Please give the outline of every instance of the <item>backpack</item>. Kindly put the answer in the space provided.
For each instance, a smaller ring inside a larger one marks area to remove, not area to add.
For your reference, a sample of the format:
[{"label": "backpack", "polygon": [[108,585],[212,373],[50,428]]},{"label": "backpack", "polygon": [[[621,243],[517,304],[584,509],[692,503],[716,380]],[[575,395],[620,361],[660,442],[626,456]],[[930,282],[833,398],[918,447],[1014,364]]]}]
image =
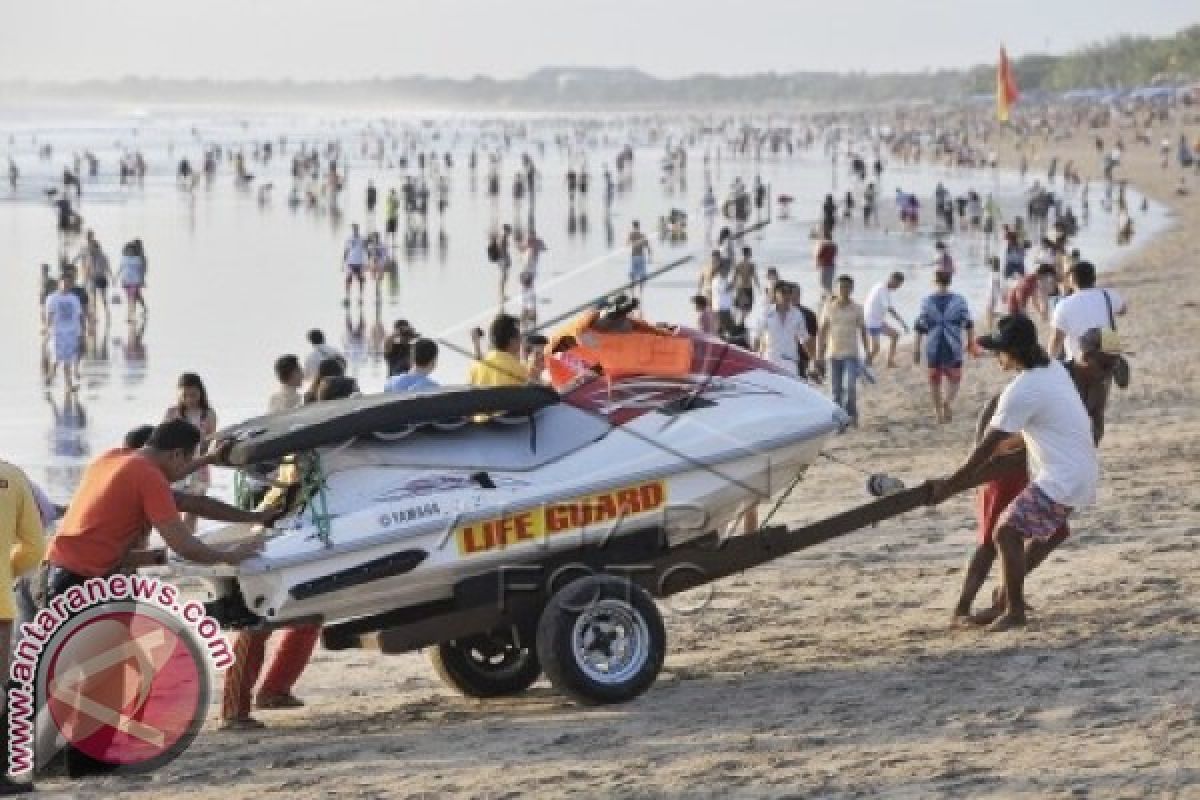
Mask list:
[{"label": "backpack", "polygon": [[497,263],[500,259],[501,254],[499,245],[494,239],[487,244],[487,258],[490,263]]}]

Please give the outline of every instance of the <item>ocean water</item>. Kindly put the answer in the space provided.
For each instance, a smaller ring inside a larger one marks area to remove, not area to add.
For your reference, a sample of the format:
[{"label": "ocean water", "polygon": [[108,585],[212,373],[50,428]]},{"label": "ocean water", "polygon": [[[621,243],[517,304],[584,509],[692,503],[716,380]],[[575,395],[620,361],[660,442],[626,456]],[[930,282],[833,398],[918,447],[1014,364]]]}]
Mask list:
[{"label": "ocean water", "polygon": [[[838,198],[854,186],[844,156],[835,169],[821,146],[788,157],[736,158],[711,134],[688,143],[687,182],[662,182],[663,146],[687,132],[681,125],[632,123],[626,118],[565,119],[511,116],[499,121],[448,115],[422,120],[306,115],[136,112],[100,114],[0,114],[0,158],[11,157],[22,173],[16,193],[0,184],[0,335],[6,346],[0,378],[0,457],[22,466],[59,501],[68,499],[85,464],[139,424],[157,422],[174,399],[176,377],[184,370],[201,374],[222,425],[261,413],[274,386],[272,363],[279,354],[307,352],[305,331],[316,326],[346,354],[364,391],[379,391],[386,375],[379,348],[394,320],[402,317],[442,343],[437,379],[446,384],[465,379],[472,326],[485,327],[497,309],[497,270],[485,258],[487,231],[499,221],[534,226],[546,243],[537,286],[541,321],[568,312],[624,284],[629,267],[625,239],[635,218],[655,241],[652,269],[692,256],[649,285],[643,306],[649,319],[691,323],[690,301],[709,246],[700,207],[707,178],[723,198],[735,177],[769,183],[772,198],[784,193],[796,198],[788,219],[775,208],[770,224],[746,237],[761,271],[775,265],[786,279],[800,282],[811,305],[819,297],[809,238],[826,192]],[[79,211],[103,245],[115,270],[123,243],[141,237],[149,260],[147,324],[129,326],[124,305],[114,305],[82,362],[82,387],[73,399],[42,383],[38,266],[56,263],[60,248],[54,211],[44,190],[57,185],[74,152],[92,151],[101,162],[97,178],[85,178]],[[940,181],[956,196],[972,189],[997,197],[1006,218],[1022,213],[1030,182],[1004,171],[912,167],[888,162],[879,187],[881,226],[865,231],[858,222],[838,229],[842,271],[855,275],[860,301],[872,285],[897,268],[910,277],[895,299],[910,321],[930,284],[933,255],[932,193]],[[351,223],[382,229],[384,192],[405,177],[391,148],[401,131],[419,141],[420,150],[453,153],[448,211],[439,216],[434,191],[427,226],[402,227],[396,271],[360,304],[343,305],[341,253]],[[347,171],[338,211],[289,207],[290,159],[303,142],[311,145],[340,141]],[[199,170],[204,146],[242,149],[255,179],[249,190],[236,187],[231,162],[222,161],[216,179],[189,192],[176,187],[175,166],[185,156]],[[975,233],[946,238],[959,268],[956,286],[979,309],[988,284],[984,256],[998,245]],[[1074,244],[1102,269],[1118,257],[1115,213],[1101,208],[1102,187],[1092,185],[1090,218]],[[632,184],[605,214],[603,168],[627,142],[635,147]],[[531,154],[541,175],[536,202],[514,207],[510,186],[523,152]],[[1163,209],[1130,191],[1138,245],[1169,224]],[[922,232],[899,232],[892,200],[898,186],[922,198]],[[690,213],[689,241],[670,245],[654,237],[658,218],[674,207]],[[575,159],[586,159],[590,191],[569,205],[565,181],[568,139]],[[133,149],[143,153],[149,168],[143,187],[120,186],[116,161]],[[505,147],[498,204],[486,195],[486,152]],[[254,142],[273,141],[277,157],[268,165],[250,159]],[[374,220],[365,213],[365,189],[371,179],[381,192]],[[520,301],[514,268],[506,308],[516,312]],[[467,166],[471,149],[481,152],[474,180]],[[260,202],[256,186],[272,183],[269,199]],[[216,471],[217,491],[228,488],[229,476]],[[49,159],[38,157],[44,144],[54,148]]]}]

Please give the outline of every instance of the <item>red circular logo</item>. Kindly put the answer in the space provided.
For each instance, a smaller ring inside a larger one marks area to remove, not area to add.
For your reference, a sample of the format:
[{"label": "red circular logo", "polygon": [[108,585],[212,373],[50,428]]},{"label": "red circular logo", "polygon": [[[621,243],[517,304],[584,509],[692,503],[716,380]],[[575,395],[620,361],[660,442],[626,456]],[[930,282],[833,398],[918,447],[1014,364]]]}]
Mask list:
[{"label": "red circular logo", "polygon": [[208,702],[209,679],[201,653],[189,631],[179,620],[155,608],[126,602],[98,607],[71,620],[53,651],[43,676],[47,708],[58,730],[72,746],[94,759],[114,766],[154,768],[168,762],[187,747],[203,722]]}]

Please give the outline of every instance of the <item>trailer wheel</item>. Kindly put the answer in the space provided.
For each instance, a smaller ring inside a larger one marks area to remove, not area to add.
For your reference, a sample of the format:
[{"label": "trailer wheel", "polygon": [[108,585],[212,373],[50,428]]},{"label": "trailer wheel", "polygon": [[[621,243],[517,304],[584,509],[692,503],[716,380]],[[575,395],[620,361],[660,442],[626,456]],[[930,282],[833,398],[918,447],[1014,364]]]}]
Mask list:
[{"label": "trailer wheel", "polygon": [[612,576],[590,576],[573,582],[555,594],[545,609],[539,622],[536,640],[538,655],[547,676],[555,688],[581,704],[596,705],[626,702],[640,695],[653,684],[663,664],[666,648],[666,633],[662,618],[654,601],[644,590],[625,580]]},{"label": "trailer wheel", "polygon": [[493,698],[518,694],[529,688],[541,676],[541,667],[535,650],[519,642],[513,630],[479,635],[441,643],[430,651],[430,659],[435,671],[446,684],[466,696],[476,698]]}]

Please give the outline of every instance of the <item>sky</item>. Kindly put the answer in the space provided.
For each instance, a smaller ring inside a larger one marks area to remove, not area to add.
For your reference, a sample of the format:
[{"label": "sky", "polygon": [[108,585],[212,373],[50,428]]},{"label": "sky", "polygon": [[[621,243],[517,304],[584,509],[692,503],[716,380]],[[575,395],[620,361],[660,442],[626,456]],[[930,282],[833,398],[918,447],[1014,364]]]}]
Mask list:
[{"label": "sky", "polygon": [[521,77],[542,66],[633,66],[664,78],[704,72],[743,74],[770,70],[909,71],[994,62],[1001,41],[1014,57],[1031,52],[1062,52],[1124,33],[1163,35],[1200,21],[1200,3],[1192,0],[687,0],[0,0],[0,78],[60,81],[127,76],[228,79],[349,79],[422,74],[435,77]]}]

